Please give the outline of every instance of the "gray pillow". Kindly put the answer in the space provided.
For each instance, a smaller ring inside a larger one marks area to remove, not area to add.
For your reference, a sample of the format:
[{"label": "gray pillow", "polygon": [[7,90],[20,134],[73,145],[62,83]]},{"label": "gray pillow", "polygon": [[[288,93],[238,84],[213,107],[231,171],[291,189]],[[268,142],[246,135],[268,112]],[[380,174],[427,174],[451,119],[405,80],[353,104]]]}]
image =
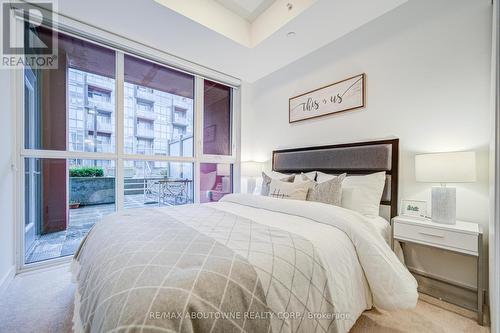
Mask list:
[{"label": "gray pillow", "polygon": [[[270,195],[269,194],[270,188],[270,184],[272,180],[272,178],[266,174],[267,173],[262,172],[262,178],[263,178],[261,190],[261,195],[266,196]],[[293,182],[295,178],[295,174],[294,174],[287,176],[280,179],[279,180],[286,182]]]},{"label": "gray pillow", "polygon": [[309,179],[306,175],[302,174],[302,181],[310,181],[312,184],[308,192],[306,200],[311,201],[320,202],[337,206],[341,206],[342,192],[342,183],[347,174],[344,173],[334,178],[324,182],[320,183],[315,182]]}]

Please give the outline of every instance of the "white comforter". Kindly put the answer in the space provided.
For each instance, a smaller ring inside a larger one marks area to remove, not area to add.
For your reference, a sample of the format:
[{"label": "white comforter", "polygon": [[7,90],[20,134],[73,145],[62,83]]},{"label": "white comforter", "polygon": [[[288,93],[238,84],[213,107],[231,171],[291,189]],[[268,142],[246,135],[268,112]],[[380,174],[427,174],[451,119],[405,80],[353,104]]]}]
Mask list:
[{"label": "white comforter", "polygon": [[330,289],[333,293],[336,308],[340,311],[351,314],[352,320],[344,320],[342,323],[346,332],[350,329],[361,312],[374,306],[388,310],[414,308],[418,299],[417,284],[414,278],[391,250],[381,234],[380,227],[374,224],[373,220],[353,211],[339,207],[315,202],[282,199],[242,194],[226,195],[220,202],[211,204],[212,207],[251,219],[259,223],[265,224],[299,234],[308,239],[316,246],[328,268],[330,276]]},{"label": "white comforter", "polygon": [[[97,223],[82,243],[73,263],[74,278],[78,283],[75,300],[74,327],[76,332],[132,331],[154,332],[168,330],[177,332],[240,331],[244,328],[249,332],[309,332],[313,331],[348,332],[362,312],[374,305],[383,309],[413,308],[417,300],[416,282],[390,249],[381,232],[385,228],[353,211],[321,203],[280,199],[249,195],[234,194],[224,197],[221,202],[205,205],[191,205],[126,211],[111,215]],[[273,313],[272,317],[226,320],[214,318],[156,317],[151,313],[214,313]],[[279,317],[287,313],[299,313],[300,317]],[[294,260],[290,266],[290,255]]]}]

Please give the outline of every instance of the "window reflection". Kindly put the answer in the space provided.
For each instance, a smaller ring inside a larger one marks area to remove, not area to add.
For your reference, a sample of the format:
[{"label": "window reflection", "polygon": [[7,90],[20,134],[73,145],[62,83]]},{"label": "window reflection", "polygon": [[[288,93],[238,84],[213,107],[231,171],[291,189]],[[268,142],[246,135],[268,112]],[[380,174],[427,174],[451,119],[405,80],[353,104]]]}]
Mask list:
[{"label": "window reflection", "polygon": [[203,150],[204,154],[217,155],[231,155],[231,88],[227,86],[207,80],[204,80],[204,90],[203,143]]},{"label": "window reflection", "polygon": [[178,156],[193,156],[193,129],[194,121],[193,117],[194,103],[194,77],[147,61],[125,55],[125,121],[125,152],[132,154]]},{"label": "window reflection", "polygon": [[233,164],[217,163],[200,163],[200,201],[201,203],[218,201],[225,195],[233,192]]}]

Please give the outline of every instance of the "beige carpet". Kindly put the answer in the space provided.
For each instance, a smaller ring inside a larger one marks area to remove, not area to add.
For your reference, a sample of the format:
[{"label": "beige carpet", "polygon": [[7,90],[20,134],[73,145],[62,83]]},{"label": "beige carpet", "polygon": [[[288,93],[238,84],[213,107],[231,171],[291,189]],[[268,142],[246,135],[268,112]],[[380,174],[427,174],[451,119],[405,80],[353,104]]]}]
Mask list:
[{"label": "beige carpet", "polygon": [[[400,333],[404,332],[425,333],[429,332],[436,333],[486,333],[490,332],[489,328],[484,326],[479,326],[475,320],[461,315],[443,308],[451,308],[459,313],[468,313],[471,317],[475,318],[475,314],[466,310],[462,310],[456,307],[422,294],[415,310],[408,311],[399,311],[389,312],[373,309],[375,310],[365,311],[357,321],[351,332],[390,333]],[[432,303],[439,304],[440,306],[433,305]]]},{"label": "beige carpet", "polygon": [[[15,278],[7,289],[0,297],[0,332],[32,333],[62,333],[71,332],[71,321],[73,309],[73,295],[75,286],[71,282],[68,266],[35,273],[22,275]],[[427,333],[466,333],[489,333],[489,328],[479,326],[473,320],[424,301],[420,300],[416,309],[411,311],[405,311],[385,312],[376,310],[366,311],[358,320],[351,332],[395,333],[404,332]]]},{"label": "beige carpet", "polygon": [[75,285],[71,283],[71,276],[69,272],[69,264],[61,267],[40,272],[24,274],[15,278],[4,292],[0,296],[0,333],[33,333],[37,332],[42,333],[62,333],[71,332],[73,307],[73,297]]}]

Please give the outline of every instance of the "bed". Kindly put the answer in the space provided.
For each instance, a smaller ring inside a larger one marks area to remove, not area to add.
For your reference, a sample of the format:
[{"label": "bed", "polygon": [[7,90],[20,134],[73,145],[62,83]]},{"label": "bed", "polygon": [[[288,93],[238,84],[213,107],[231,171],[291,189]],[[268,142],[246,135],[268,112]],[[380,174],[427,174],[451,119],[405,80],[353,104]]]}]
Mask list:
[{"label": "bed", "polygon": [[390,226],[386,220],[397,213],[398,139],[339,145],[273,151],[273,171],[295,173],[316,170],[333,174],[346,173],[359,175],[386,171],[386,182],[381,202],[381,215],[369,218],[349,209],[317,202],[290,200],[245,194],[230,194],[217,203],[131,210],[114,214],[97,223],[82,243],[72,265],[74,279],[77,284],[73,325],[76,332],[348,332],[362,312],[374,306],[389,310],[414,308],[418,298],[416,281],[392,251],[387,242]]}]

